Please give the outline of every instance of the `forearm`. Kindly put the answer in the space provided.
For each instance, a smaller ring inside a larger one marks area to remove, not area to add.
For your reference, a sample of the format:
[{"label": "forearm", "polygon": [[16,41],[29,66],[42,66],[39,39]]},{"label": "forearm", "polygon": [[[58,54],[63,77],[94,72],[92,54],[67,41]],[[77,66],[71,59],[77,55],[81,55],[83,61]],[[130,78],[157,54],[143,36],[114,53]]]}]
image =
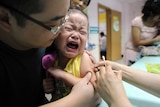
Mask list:
[{"label": "forearm", "polygon": [[48,70],[54,78],[63,80],[64,81],[69,85],[72,86],[79,82],[81,79],[81,78],[76,77],[69,73],[63,70],[55,68],[51,68]]},{"label": "forearm", "polygon": [[[120,97],[119,101],[118,99],[117,102],[114,103],[114,102],[109,106],[111,107],[133,107],[131,103],[129,102],[128,98],[124,98]],[[122,102],[123,102],[123,103],[122,104]]]},{"label": "forearm", "polygon": [[67,84],[72,86],[79,82],[81,79],[81,78],[76,77],[71,74],[70,74],[66,72],[61,76],[61,79],[67,83]]},{"label": "forearm", "polygon": [[124,80],[144,90],[158,97],[160,97],[160,85],[158,85],[160,82],[160,76],[159,74],[155,74],[147,72],[134,69],[130,70],[124,70],[123,72],[123,76]]},{"label": "forearm", "polygon": [[158,85],[160,82],[160,75],[158,74],[149,73],[147,72],[136,69],[120,64],[113,62],[109,63],[112,65],[114,69],[121,70],[122,70],[123,74],[122,72],[123,80],[132,84],[150,93],[159,97],[160,97],[160,85]]},{"label": "forearm", "polygon": [[80,82],[73,86],[72,90],[69,95],[58,100],[47,104],[45,105],[40,106],[43,107],[67,107],[65,106],[70,107],[94,107],[96,100],[95,92],[93,87],[89,82],[91,78],[91,73],[88,73]]},{"label": "forearm", "polygon": [[156,39],[154,37],[153,39],[141,40],[139,42],[137,45],[137,46],[141,46],[141,45],[145,46],[146,45],[150,45],[155,42],[156,42]]}]

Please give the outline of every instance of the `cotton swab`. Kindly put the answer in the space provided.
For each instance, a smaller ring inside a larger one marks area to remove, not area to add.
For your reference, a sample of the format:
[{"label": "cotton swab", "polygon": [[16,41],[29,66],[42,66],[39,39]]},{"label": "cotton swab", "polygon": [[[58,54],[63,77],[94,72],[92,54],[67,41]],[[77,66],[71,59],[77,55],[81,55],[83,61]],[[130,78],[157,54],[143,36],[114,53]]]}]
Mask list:
[{"label": "cotton swab", "polygon": [[[106,61],[105,56],[102,56],[102,60],[103,60],[105,64],[105,68],[107,66],[106,63],[105,59]],[[111,71],[116,72],[117,72],[119,71],[113,70]]]},{"label": "cotton swab", "polygon": [[106,66],[106,64],[105,59],[106,61],[105,56],[102,56],[102,60],[103,60],[105,64],[105,68]]}]

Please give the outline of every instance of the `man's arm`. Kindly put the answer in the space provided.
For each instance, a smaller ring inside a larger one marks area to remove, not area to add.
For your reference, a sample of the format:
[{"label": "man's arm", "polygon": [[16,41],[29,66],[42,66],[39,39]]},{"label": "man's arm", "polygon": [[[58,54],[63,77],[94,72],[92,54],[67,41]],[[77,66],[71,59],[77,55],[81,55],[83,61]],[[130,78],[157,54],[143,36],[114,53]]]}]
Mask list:
[{"label": "man's arm", "polygon": [[94,107],[96,106],[95,101],[96,103],[96,98],[95,94],[94,89],[91,83],[89,82],[91,78],[91,73],[88,73],[84,78],[73,87],[71,93],[67,96],[59,100],[55,101],[54,102],[43,105],[40,107],[67,107],[65,106],[72,107]]}]

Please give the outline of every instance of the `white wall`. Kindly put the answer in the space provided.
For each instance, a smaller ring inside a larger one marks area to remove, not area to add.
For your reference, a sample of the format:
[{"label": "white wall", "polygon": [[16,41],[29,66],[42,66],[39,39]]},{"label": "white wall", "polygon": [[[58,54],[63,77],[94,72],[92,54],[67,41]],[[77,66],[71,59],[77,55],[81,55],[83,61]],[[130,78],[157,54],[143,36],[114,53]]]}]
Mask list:
[{"label": "white wall", "polygon": [[[130,35],[131,29],[131,22],[134,17],[141,14],[141,10],[143,5],[144,5],[144,2],[128,3],[123,3],[118,1],[120,0],[91,0],[91,2],[89,6],[88,7],[88,14],[90,26],[94,26],[98,27],[98,3],[99,3],[105,6],[110,8],[111,9],[121,12],[122,20],[122,27],[121,25],[122,29],[122,50],[121,48],[122,52],[121,51],[122,55],[124,52],[124,48],[125,44],[128,39]],[[95,57],[99,57],[99,53],[97,51],[96,53],[92,53]],[[92,35],[93,34],[88,35],[91,37]]]}]

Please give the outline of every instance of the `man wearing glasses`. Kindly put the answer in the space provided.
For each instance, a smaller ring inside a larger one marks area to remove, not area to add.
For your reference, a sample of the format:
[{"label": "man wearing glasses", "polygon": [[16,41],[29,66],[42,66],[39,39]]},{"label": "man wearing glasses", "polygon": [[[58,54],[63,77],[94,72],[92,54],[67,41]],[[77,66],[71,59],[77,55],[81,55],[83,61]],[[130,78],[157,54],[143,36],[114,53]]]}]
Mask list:
[{"label": "man wearing glasses", "polygon": [[[44,76],[41,70],[41,58],[44,52],[44,48],[50,46],[60,31],[61,28],[69,18],[69,14],[68,10],[70,5],[70,0],[0,0],[0,87],[1,85],[0,92],[1,92],[0,97],[0,104],[4,106],[23,107],[35,107],[44,104],[44,99],[45,95],[43,89],[43,80]],[[92,85],[88,84],[91,77],[89,73],[84,79],[74,86],[72,92],[66,97],[60,100],[44,105],[42,106],[64,107],[68,106],[69,107],[79,107],[92,106],[93,102],[96,102],[93,98],[94,94],[94,90]],[[85,90],[88,92],[86,96]],[[81,101],[78,99],[82,99]]]}]

